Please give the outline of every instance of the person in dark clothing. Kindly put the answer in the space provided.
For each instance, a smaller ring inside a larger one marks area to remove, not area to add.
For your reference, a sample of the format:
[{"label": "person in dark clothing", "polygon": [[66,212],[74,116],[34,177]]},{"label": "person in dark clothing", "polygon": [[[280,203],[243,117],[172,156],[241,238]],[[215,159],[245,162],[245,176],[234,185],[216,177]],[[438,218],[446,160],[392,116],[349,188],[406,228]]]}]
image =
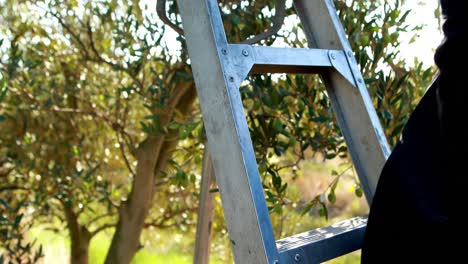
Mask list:
[{"label": "person in dark clothing", "polygon": [[[402,138],[395,148],[384,166],[370,210],[367,227],[363,243],[361,263],[449,263],[451,241],[448,229],[449,182],[453,182],[454,177],[464,176],[456,174],[457,169],[455,162],[462,146],[456,146],[455,141],[466,140],[466,135],[461,128],[462,119],[467,117],[456,112],[456,108],[460,111],[462,102],[466,102],[466,91],[468,87],[468,72],[461,73],[468,68],[458,66],[460,60],[466,65],[468,32],[465,20],[468,13],[467,0],[442,0],[441,4],[444,20],[443,28],[445,39],[436,51],[435,60],[438,70],[436,78],[412,114],[402,133]],[[458,168],[458,174],[463,172]]]}]

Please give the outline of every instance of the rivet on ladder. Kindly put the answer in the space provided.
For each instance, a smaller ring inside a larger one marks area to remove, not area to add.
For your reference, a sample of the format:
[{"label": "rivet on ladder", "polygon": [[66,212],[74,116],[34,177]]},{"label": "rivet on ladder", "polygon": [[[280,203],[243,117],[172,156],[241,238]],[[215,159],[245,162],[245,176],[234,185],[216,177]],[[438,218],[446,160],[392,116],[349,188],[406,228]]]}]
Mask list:
[{"label": "rivet on ladder", "polygon": [[221,51],[223,55],[227,55],[227,49],[226,48],[222,48]]},{"label": "rivet on ladder", "polygon": [[242,53],[245,57],[249,56],[249,52],[247,50],[243,49],[242,52]]},{"label": "rivet on ladder", "polygon": [[334,52],[330,52],[332,53],[330,55],[333,60],[336,59],[336,56]]},{"label": "rivet on ladder", "polygon": [[231,76],[228,78],[230,82],[234,82],[234,77]]},{"label": "rivet on ladder", "polygon": [[279,261],[278,260],[274,260],[273,264],[279,264]]},{"label": "rivet on ladder", "polygon": [[294,259],[297,263],[298,262],[301,260],[301,256],[298,254],[297,253],[294,257]]},{"label": "rivet on ladder", "polygon": [[347,52],[348,57],[352,57],[353,55],[354,54],[350,51]]}]

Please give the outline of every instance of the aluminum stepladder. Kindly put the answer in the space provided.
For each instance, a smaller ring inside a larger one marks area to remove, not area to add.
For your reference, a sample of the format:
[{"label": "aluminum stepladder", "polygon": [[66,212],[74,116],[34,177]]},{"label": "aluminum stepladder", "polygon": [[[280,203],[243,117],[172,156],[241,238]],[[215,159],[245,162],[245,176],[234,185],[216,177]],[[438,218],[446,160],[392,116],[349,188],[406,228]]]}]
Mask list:
[{"label": "aluminum stepladder", "polygon": [[[226,37],[217,0],[177,0],[181,16],[204,123],[213,168],[204,163],[205,172],[212,174],[213,169],[218,183],[229,235],[236,263],[319,263],[360,248],[366,224],[365,217],[353,218],[331,226],[314,230],[276,241],[270,220],[239,90],[240,85],[250,72],[259,73],[316,73],[319,69],[338,121],[368,201],[372,200],[380,172],[390,152],[385,136],[335,9],[331,0],[294,0],[294,4],[304,29],[310,49],[280,48],[235,44],[228,44]],[[207,187],[202,186],[206,193]]]}]

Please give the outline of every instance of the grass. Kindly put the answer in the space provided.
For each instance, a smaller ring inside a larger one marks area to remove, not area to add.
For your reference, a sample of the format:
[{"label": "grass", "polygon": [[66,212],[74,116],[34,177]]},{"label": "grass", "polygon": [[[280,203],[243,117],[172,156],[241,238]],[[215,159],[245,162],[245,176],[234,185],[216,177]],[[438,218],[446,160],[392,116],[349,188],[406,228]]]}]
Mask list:
[{"label": "grass", "polygon": [[[290,209],[284,212],[284,228],[282,233],[288,235],[332,224],[346,218],[366,214],[367,208],[364,198],[357,199],[354,194],[353,186],[354,182],[352,175],[341,178],[337,191],[337,200],[334,205],[330,205],[330,217],[328,221],[321,217],[305,215],[301,217],[299,208]],[[194,236],[193,232],[183,232],[179,230],[159,230],[155,231],[146,231],[142,238],[145,243],[145,247],[137,253],[131,263],[134,264],[153,263],[157,264],[161,263],[181,264],[192,263],[192,253]],[[319,163],[311,161],[307,161],[302,164],[302,174],[297,180],[289,180],[291,196],[299,197],[305,201],[324,191],[333,178],[330,174],[331,170],[343,171],[343,166],[331,163]],[[69,249],[70,243],[65,234],[58,234],[37,228],[30,231],[31,236],[44,246],[45,256],[43,263],[69,263]],[[99,234],[93,238],[90,245],[89,258],[89,264],[99,264],[103,263],[112,238],[112,231],[107,231]],[[233,263],[229,245],[229,241],[226,234],[220,234],[218,226],[218,233],[212,241],[211,256],[211,263],[215,264],[222,263]],[[351,264],[360,263],[360,251],[355,252],[327,262],[331,264]],[[278,226],[278,216],[272,216],[273,225]],[[218,217],[216,225],[222,225],[223,219]],[[277,239],[281,236],[276,233]]]},{"label": "grass", "polygon": [[[39,243],[44,244],[45,254],[44,263],[69,263],[69,256],[70,252],[69,247],[70,243],[68,238],[50,231],[47,231],[38,228],[31,230],[31,235],[37,239]],[[162,264],[169,263],[180,264],[191,263],[192,258],[191,254],[181,252],[174,248],[167,252],[155,252],[145,248],[138,252],[132,261],[131,264],[149,263]],[[103,263],[108,249],[110,245],[111,237],[109,234],[101,233],[92,239],[90,247],[89,258],[89,264],[98,264]]]},{"label": "grass", "polygon": [[[37,239],[39,244],[43,244],[45,252],[45,258],[43,259],[43,263],[69,263],[70,249],[69,251],[70,242],[67,237],[48,231],[38,228],[31,230],[31,236]],[[191,252],[186,252],[174,244],[169,246],[169,250],[156,250],[150,247],[144,248],[138,252],[130,264],[141,264],[146,263],[161,264],[165,264],[169,263],[174,264],[185,264],[192,263],[192,256]],[[92,239],[90,246],[89,257],[89,264],[99,264],[104,263],[105,257],[109,247],[112,236],[108,233],[100,233]],[[211,263],[223,263],[222,260],[216,259]],[[171,237],[168,233],[166,236],[166,238]],[[168,240],[166,243],[172,244]]]}]

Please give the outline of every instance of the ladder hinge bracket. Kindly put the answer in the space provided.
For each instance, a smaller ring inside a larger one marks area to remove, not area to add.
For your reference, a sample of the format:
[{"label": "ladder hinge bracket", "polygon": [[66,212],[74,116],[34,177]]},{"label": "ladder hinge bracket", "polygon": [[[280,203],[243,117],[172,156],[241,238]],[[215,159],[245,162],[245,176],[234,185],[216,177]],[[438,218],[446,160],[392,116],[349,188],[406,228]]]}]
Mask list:
[{"label": "ladder hinge bracket", "polygon": [[352,71],[351,67],[344,51],[342,50],[329,50],[328,52],[328,56],[331,64],[336,71],[341,75],[352,85],[356,88],[358,87],[356,82],[359,80],[355,80],[355,76]]}]

